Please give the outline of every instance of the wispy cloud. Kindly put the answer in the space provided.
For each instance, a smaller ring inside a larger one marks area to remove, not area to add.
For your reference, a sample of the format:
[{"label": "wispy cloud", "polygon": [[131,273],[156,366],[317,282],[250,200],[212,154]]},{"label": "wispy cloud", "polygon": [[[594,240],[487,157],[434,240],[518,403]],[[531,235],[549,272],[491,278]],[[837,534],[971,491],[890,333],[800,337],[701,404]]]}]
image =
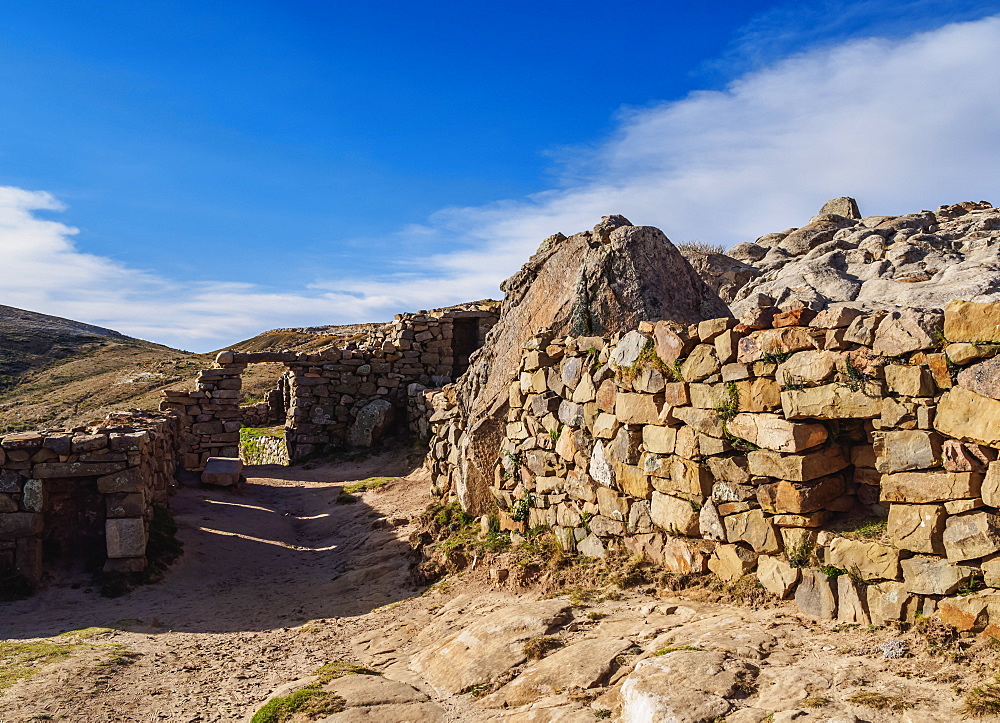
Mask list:
[{"label": "wispy cloud", "polygon": [[0,188],[0,302],[95,323],[172,345],[205,350],[271,327],[376,320],[398,312],[496,295],[499,282],[515,271],[546,235],[589,229],[602,214],[623,213],[635,223],[660,226],[675,241],[699,240],[729,245],[806,221],[829,196],[853,195],[867,214],[901,213],[955,201],[997,197],[1000,143],[1000,16],[893,39],[857,39],[795,55],[745,74],[720,91],[697,92],[684,99],[647,108],[623,110],[616,133],[594,149],[560,153],[565,173],[552,189],[524,199],[500,201],[481,207],[443,209],[422,224],[401,229],[400,236],[444,249],[441,253],[389,267],[394,272],[373,278],[320,278],[307,288],[281,292],[248,283],[183,283],[81,251],[74,244],[75,229],[38,214],[62,209],[49,194]]}]

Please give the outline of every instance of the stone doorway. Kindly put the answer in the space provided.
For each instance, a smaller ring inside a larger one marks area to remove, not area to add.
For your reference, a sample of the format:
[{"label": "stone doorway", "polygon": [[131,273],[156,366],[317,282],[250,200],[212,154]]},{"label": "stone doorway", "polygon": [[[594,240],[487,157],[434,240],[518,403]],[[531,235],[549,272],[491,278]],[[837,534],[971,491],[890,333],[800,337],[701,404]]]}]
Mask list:
[{"label": "stone doorway", "polygon": [[454,364],[453,379],[456,379],[468,370],[470,356],[482,346],[480,331],[480,319],[476,317],[469,318],[454,318],[453,323],[453,344]]}]

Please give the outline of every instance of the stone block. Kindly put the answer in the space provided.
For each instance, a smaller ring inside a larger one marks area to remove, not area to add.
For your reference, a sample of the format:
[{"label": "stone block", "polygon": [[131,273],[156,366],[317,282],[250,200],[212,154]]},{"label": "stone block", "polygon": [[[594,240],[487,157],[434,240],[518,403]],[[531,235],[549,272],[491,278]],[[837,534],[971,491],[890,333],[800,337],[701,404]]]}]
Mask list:
[{"label": "stone block", "polygon": [[837,613],[837,599],[836,595],[837,585],[836,579],[832,579],[817,570],[803,568],[799,584],[795,591],[794,600],[800,611],[806,614],[823,619],[830,620],[835,618]]},{"label": "stone block", "polygon": [[210,457],[207,461],[201,476],[201,483],[217,486],[235,486],[239,484],[243,465],[239,458],[219,457]]},{"label": "stone block", "polygon": [[40,534],[43,529],[43,515],[35,512],[12,512],[0,514],[0,540],[14,540]]},{"label": "stone block", "polygon": [[898,549],[875,542],[864,542],[836,536],[823,550],[824,563],[846,570],[857,569],[865,579],[886,580],[897,580],[901,578],[900,563],[900,553]]},{"label": "stone block", "polygon": [[1000,508],[1000,461],[993,461],[989,463],[985,477],[981,487],[981,496],[985,504],[995,508]]},{"label": "stone block", "polygon": [[781,400],[784,416],[788,419],[871,419],[882,416],[882,397],[870,396],[861,390],[853,391],[847,387],[839,384],[828,384],[810,388],[786,390],[781,392]]},{"label": "stone block", "polygon": [[969,441],[973,441],[990,446],[1000,446],[1000,401],[976,393],[960,387],[953,387],[940,398],[934,420],[934,427],[946,436]]},{"label": "stone block", "polygon": [[147,534],[144,520],[140,518],[119,518],[106,520],[105,525],[107,554],[109,558],[131,558],[144,556],[147,542]]},{"label": "stone block", "polygon": [[917,505],[896,503],[889,506],[887,533],[892,544],[899,549],[920,553],[941,555],[945,553],[942,537],[945,525],[946,511],[943,505],[937,504]]},{"label": "stone block", "polygon": [[899,395],[911,397],[926,397],[935,394],[935,387],[932,375],[927,367],[910,365],[890,364],[885,367],[885,379],[890,390]]},{"label": "stone block", "polygon": [[140,468],[136,467],[132,467],[123,471],[103,476],[97,479],[97,483],[98,491],[103,494],[122,493],[131,493],[138,492],[143,486],[143,482]]},{"label": "stone block", "polygon": [[917,504],[940,502],[958,499],[976,498],[980,496],[983,474],[965,472],[959,473],[940,471],[921,471],[919,472],[903,472],[883,475],[881,479],[881,493],[880,498],[882,502],[899,502]]},{"label": "stone block", "polygon": [[750,473],[757,476],[771,477],[783,480],[799,482],[812,480],[838,472],[850,465],[838,447],[829,447],[820,450],[798,454],[783,454],[769,450],[755,450],[747,454]]},{"label": "stone block", "polygon": [[891,431],[875,435],[874,450],[876,455],[875,468],[882,473],[892,473],[913,470],[928,469],[940,466],[942,459],[942,441],[940,435],[934,432],[919,430]]},{"label": "stone block", "polygon": [[656,454],[673,454],[677,431],[675,427],[671,427],[652,425],[645,425],[642,430],[642,443],[647,451]]},{"label": "stone block", "polygon": [[837,620],[847,623],[853,623],[866,626],[871,624],[867,601],[867,592],[865,584],[856,582],[850,575],[842,575],[837,578]]},{"label": "stone block", "polygon": [[754,332],[740,340],[737,360],[741,363],[751,363],[769,359],[773,355],[782,355],[810,349],[816,349],[818,345],[816,340],[808,329],[800,327],[786,327],[775,329],[770,329]]},{"label": "stone block", "polygon": [[127,493],[123,494],[110,494],[105,496],[106,514],[107,518],[143,517],[146,512],[146,499],[144,494],[140,493]]},{"label": "stone block", "polygon": [[943,316],[940,312],[932,311],[925,312],[914,309],[904,309],[887,314],[879,324],[876,330],[873,346],[875,353],[882,356],[898,356],[912,352],[935,348],[940,341]]},{"label": "stone block", "polygon": [[798,453],[816,446],[826,441],[828,433],[824,425],[788,421],[776,414],[738,414],[726,424],[729,433],[760,447],[778,452],[791,453]]},{"label": "stone block", "polygon": [[5,450],[21,450],[34,451],[42,447],[45,437],[37,432],[25,432],[6,435],[0,441],[0,445]]},{"label": "stone block", "polygon": [[993,400],[1000,400],[1000,357],[995,357],[968,367],[959,373],[957,379],[958,386]]},{"label": "stone block", "polygon": [[659,416],[660,406],[657,402],[657,395],[652,395],[635,393],[619,392],[616,397],[614,409],[616,418],[623,424],[657,424]]},{"label": "stone block", "polygon": [[800,385],[817,386],[833,378],[837,370],[837,364],[842,356],[837,352],[821,350],[808,350],[796,353],[786,360],[778,365],[775,375],[777,382],[784,386],[795,386]]},{"label": "stone block", "polygon": [[597,497],[598,507],[600,514],[612,520],[619,521],[625,521],[629,512],[629,503],[628,499],[605,487],[602,486],[597,488]]},{"label": "stone block", "polygon": [[715,352],[714,344],[698,344],[681,366],[681,377],[688,382],[697,382],[720,373],[721,366]]},{"label": "stone block", "polygon": [[758,558],[757,553],[742,545],[726,544],[717,546],[708,562],[708,568],[721,579],[727,581],[735,581],[748,574],[755,568]]},{"label": "stone block", "polygon": [[48,462],[33,465],[31,472],[32,478],[41,479],[108,475],[128,468],[128,462],[80,462],[64,463]]},{"label": "stone block", "polygon": [[959,631],[982,632],[992,623],[997,624],[1000,620],[1000,592],[993,590],[987,590],[967,595],[950,598],[940,601],[936,614],[943,622],[954,627]]},{"label": "stone block", "polygon": [[947,518],[942,539],[948,560],[954,562],[959,562],[987,556],[1000,551],[1000,515],[982,511],[973,511],[962,514],[954,515]]},{"label": "stone block", "polygon": [[944,313],[944,335],[951,342],[974,342],[979,341],[1000,342],[1000,303],[992,302],[951,301],[946,305]]},{"label": "stone block", "polygon": [[654,476],[652,480],[653,485],[658,491],[696,500],[706,497],[710,494],[713,482],[710,470],[705,464],[679,457],[672,457],[669,463],[669,477]]},{"label": "stone block", "polygon": [[824,508],[845,493],[844,481],[842,475],[831,475],[808,482],[794,482],[783,480],[758,486],[756,496],[761,507],[769,512],[800,515],[814,513]]},{"label": "stone block", "polygon": [[616,369],[626,368],[634,366],[646,345],[650,341],[650,337],[637,331],[630,331],[624,335],[610,355],[609,363]]},{"label": "stone block", "polygon": [[653,491],[650,512],[653,523],[664,531],[685,536],[697,536],[699,532],[699,520],[698,511],[690,501]]},{"label": "stone block", "polygon": [[648,475],[640,468],[632,465],[622,464],[615,464],[615,474],[619,488],[627,495],[641,499],[646,499],[653,489]]},{"label": "stone block", "polygon": [[699,513],[699,526],[700,536],[705,539],[723,542],[727,541],[726,529],[714,500],[710,498],[701,506]]},{"label": "stone block", "polygon": [[656,354],[666,365],[672,365],[675,361],[688,353],[697,343],[697,339],[682,334],[668,321],[659,321],[654,324],[653,335]]},{"label": "stone block", "polygon": [[760,554],[779,554],[783,549],[779,531],[759,508],[745,512],[729,515],[723,518],[726,534],[726,540],[731,543],[744,542]]},{"label": "stone block", "polygon": [[937,557],[916,556],[900,561],[907,591],[920,595],[948,595],[953,593],[976,572],[976,568],[958,565]]},{"label": "stone block", "polygon": [[891,581],[883,581],[869,584],[866,591],[868,612],[873,625],[882,625],[889,621],[914,622],[920,599],[908,591],[904,583]]},{"label": "stone block", "polygon": [[767,555],[758,556],[756,575],[761,585],[771,593],[782,599],[788,598],[794,590],[801,576],[801,570],[792,566],[780,558]]}]

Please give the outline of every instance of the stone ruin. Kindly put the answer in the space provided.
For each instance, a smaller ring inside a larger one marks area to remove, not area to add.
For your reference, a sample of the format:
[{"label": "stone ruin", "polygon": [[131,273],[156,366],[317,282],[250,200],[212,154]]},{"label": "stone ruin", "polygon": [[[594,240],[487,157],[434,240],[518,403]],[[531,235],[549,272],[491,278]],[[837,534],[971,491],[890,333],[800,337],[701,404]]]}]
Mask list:
[{"label": "stone ruin", "polygon": [[[79,429],[11,434],[0,439],[0,585],[16,576],[34,586],[61,566],[133,573],[145,569],[150,526],[156,506],[166,506],[176,470],[202,471],[211,457],[237,458],[241,428],[285,424],[287,447],[271,451],[286,463],[341,447],[370,447],[393,428],[407,428],[426,437],[432,412],[424,398],[427,388],[440,387],[462,374],[496,320],[497,302],[486,301],[401,316],[361,337],[312,354],[289,352],[219,353],[215,367],[198,372],[193,390],[166,390],[159,413],[115,413],[97,425]],[[268,393],[263,403],[240,406],[241,374],[250,363],[279,362],[287,368],[277,388]]]},{"label": "stone ruin", "polygon": [[[504,304],[403,316],[365,339],[312,354],[220,354],[216,368],[200,373],[195,390],[167,393],[156,430],[120,431],[113,424],[72,434],[42,433],[4,437],[0,561],[40,576],[46,534],[58,538],[71,516],[57,512],[59,495],[39,496],[39,481],[58,479],[104,496],[103,538],[111,569],[132,569],[142,560],[121,546],[149,511],[120,504],[165,498],[173,465],[199,470],[211,456],[234,456],[241,425],[285,422],[293,461],[324,447],[373,443],[392,417],[431,442],[427,462],[434,493],[477,514],[493,514],[514,536],[549,527],[565,550],[597,558],[623,548],[679,573],[712,572],[729,581],[753,573],[764,587],[813,615],[859,623],[905,620],[934,612],[961,629],[1000,635],[1000,302],[1000,269],[990,261],[1000,246],[1000,213],[987,204],[958,204],[909,217],[862,219],[851,199],[837,199],[804,229],[790,230],[733,251],[759,263],[750,271],[716,258],[690,265],[660,231],[608,216],[590,233],[549,237],[523,269],[503,285]],[[262,404],[239,407],[240,375],[247,363],[276,360],[288,367],[279,387]],[[869,256],[905,290],[924,289],[926,303],[895,304],[888,285],[879,299],[861,298],[866,283],[848,284]],[[949,273],[949,253],[983,262],[974,286],[949,286],[962,301],[941,302],[936,283],[973,282],[967,268]],[[109,477],[139,468],[143,492],[116,488]],[[838,282],[809,264],[827,254]],[[142,434],[147,446],[122,451],[124,435]],[[476,317],[475,335],[460,319]]]}]

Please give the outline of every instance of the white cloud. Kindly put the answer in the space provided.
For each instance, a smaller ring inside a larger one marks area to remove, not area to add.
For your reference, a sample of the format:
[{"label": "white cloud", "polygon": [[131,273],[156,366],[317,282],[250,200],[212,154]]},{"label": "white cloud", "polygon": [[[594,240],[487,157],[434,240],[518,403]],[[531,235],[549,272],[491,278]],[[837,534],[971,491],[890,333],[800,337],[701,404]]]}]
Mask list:
[{"label": "white cloud", "polygon": [[319,279],[307,289],[276,293],[251,284],[176,282],[80,251],[73,245],[74,228],[39,218],[35,211],[62,209],[52,196],[12,188],[0,189],[0,302],[98,324],[173,345],[206,349],[273,327],[385,319],[392,313],[496,295],[499,282],[518,268],[543,238],[557,231],[570,233],[591,227],[602,214],[623,213],[635,223],[660,226],[675,242],[694,240],[728,245],[805,222],[828,197],[852,194],[867,214],[902,213],[962,200],[997,199],[1000,151],[1000,17],[947,26],[900,40],[858,40],[797,55],[739,78],[723,91],[699,92],[679,101],[622,112],[617,132],[594,150],[561,154],[566,174],[557,188],[520,200],[507,200],[480,207],[447,209],[399,233],[452,250],[421,260],[409,259],[404,271],[375,278]]}]

